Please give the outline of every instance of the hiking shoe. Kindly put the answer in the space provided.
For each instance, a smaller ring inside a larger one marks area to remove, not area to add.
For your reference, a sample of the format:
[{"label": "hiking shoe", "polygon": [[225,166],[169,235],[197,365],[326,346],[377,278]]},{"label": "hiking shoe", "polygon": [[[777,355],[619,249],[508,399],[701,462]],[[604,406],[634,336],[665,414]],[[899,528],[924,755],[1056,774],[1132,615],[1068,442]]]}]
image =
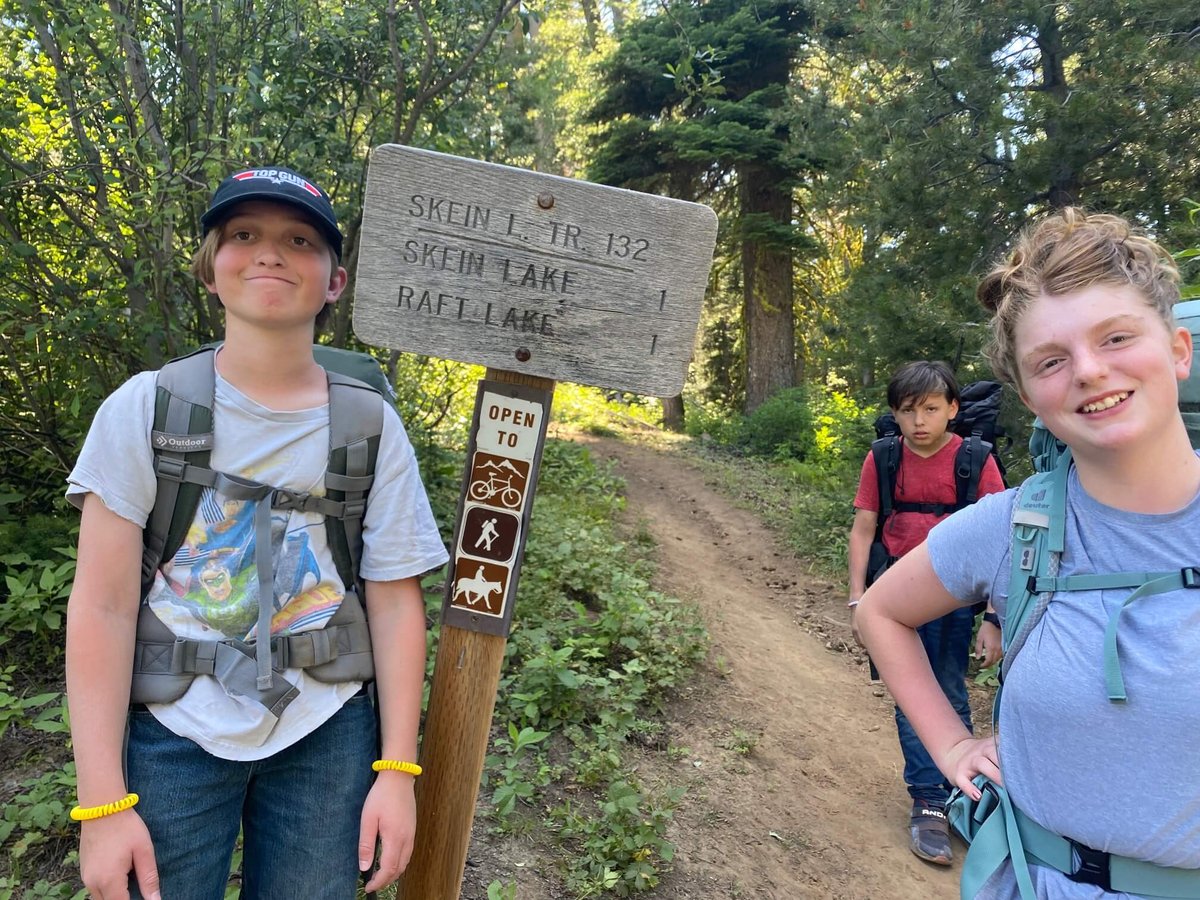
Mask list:
[{"label": "hiking shoe", "polygon": [[950,866],[952,861],[952,852],[947,818],[943,804],[933,803],[916,800],[913,804],[910,821],[910,849],[918,857],[935,865]]}]

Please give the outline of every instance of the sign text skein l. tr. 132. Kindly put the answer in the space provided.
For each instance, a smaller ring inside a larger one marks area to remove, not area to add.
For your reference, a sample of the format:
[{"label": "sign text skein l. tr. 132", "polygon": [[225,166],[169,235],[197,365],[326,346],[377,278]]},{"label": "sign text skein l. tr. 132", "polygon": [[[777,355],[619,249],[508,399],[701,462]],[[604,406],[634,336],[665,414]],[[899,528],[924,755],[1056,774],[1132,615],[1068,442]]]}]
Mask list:
[{"label": "sign text skein l. tr. 132", "polygon": [[715,213],[704,205],[397,145],[375,147],[368,170],[354,301],[354,331],[364,342],[533,376],[666,397],[681,392],[692,350],[718,229]]},{"label": "sign text skein l. tr. 132", "polygon": [[443,622],[469,630],[508,636],[515,594],[552,393],[527,386],[483,380],[479,386],[452,559],[443,611]]}]

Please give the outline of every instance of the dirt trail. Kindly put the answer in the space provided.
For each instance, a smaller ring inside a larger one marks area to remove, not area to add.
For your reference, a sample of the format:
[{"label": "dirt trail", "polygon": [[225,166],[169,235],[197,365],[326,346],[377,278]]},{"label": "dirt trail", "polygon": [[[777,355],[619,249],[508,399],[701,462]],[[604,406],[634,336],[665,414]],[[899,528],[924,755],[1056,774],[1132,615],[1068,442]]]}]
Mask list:
[{"label": "dirt trail", "polygon": [[[644,768],[690,784],[671,836],[677,847],[674,872],[654,895],[661,898],[811,898],[949,900],[958,896],[958,862],[952,871],[925,864],[910,854],[904,841],[908,810],[890,702],[850,654],[830,649],[850,639],[840,587],[811,578],[795,558],[778,550],[774,538],[752,513],[737,508],[708,485],[701,470],[684,456],[628,441],[588,438],[594,457],[613,460],[627,484],[629,522],[646,527],[658,541],[660,589],[700,606],[713,640],[708,663],[671,714],[670,745],[689,750],[681,759],[646,753]],[[748,735],[754,749],[741,755]]]},{"label": "dirt trail", "polygon": [[[871,684],[863,661],[853,649],[841,587],[812,577],[752,513],[738,508],[707,482],[701,465],[681,453],[630,440],[572,435],[600,461],[610,460],[627,485],[626,528],[647,530],[657,542],[658,589],[699,606],[712,640],[708,658],[666,713],[665,742],[655,749],[630,747],[636,777],[644,787],[683,785],[688,788],[668,835],[676,849],[671,871],[648,897],[666,900],[954,900],[964,846],[956,840],[954,868],[933,867],[912,856],[905,842],[909,808],[890,700],[881,686]],[[463,900],[484,900],[489,880],[516,881],[520,900],[565,900],[530,838],[487,835],[477,819],[462,894]]]}]

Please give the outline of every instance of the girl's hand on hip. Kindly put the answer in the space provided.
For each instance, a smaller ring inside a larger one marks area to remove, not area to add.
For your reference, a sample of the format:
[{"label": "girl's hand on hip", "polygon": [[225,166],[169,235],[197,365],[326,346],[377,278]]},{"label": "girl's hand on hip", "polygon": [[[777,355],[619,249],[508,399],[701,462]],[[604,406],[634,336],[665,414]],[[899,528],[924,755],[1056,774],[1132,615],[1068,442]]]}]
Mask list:
[{"label": "girl's hand on hip", "polygon": [[952,784],[959,788],[969,797],[976,800],[980,798],[980,792],[971,781],[977,775],[982,774],[998,784],[1002,784],[998,756],[998,745],[995,735],[980,739],[967,738],[952,747],[946,755],[942,769]]}]

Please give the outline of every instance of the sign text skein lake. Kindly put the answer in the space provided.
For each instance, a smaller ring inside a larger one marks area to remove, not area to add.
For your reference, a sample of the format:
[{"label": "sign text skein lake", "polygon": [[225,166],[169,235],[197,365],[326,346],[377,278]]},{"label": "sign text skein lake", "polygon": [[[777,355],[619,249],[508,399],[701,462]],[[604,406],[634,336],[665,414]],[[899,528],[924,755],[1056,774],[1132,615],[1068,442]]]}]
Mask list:
[{"label": "sign text skein lake", "polygon": [[666,397],[681,392],[692,350],[717,232],[717,216],[708,206],[397,145],[383,145],[373,150],[368,173],[354,303],[354,332],[367,343],[545,378]]}]

